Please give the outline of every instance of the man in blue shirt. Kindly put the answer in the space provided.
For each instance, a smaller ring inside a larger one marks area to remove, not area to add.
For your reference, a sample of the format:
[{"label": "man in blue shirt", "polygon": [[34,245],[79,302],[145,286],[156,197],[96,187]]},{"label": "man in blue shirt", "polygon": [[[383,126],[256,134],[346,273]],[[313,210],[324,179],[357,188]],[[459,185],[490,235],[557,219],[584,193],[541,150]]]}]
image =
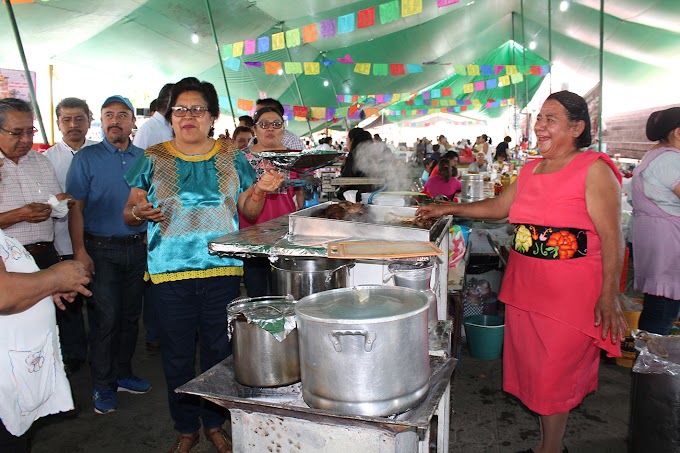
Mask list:
[{"label": "man in blue shirt", "polygon": [[145,284],[143,278],[146,267],[145,222],[138,226],[128,226],[123,219],[123,210],[131,190],[124,178],[124,174],[145,151],[131,144],[130,135],[135,123],[134,109],[128,99],[117,95],[106,98],[101,111],[102,130],[105,139],[100,143],[83,148],[74,157],[67,175],[66,185],[76,202],[69,215],[69,231],[73,247],[74,259],[82,263],[93,276],[91,285],[92,299],[88,305],[88,315],[90,319],[91,365],[93,384],[93,399],[95,412],[101,414],[117,410],[116,390],[134,393],[147,393],[151,388],[151,383],[132,374],[131,360],[135,350]]}]

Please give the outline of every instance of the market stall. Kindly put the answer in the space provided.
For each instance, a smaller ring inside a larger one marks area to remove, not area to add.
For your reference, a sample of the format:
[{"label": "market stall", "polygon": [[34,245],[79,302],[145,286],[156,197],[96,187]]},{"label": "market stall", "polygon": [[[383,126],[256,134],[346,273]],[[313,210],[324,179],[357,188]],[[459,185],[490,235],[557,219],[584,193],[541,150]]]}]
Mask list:
[{"label": "market stall", "polygon": [[[314,366],[305,379],[305,364],[310,362],[304,338],[312,330],[301,325],[300,313],[297,312],[302,382],[273,388],[249,387],[240,384],[234,371],[234,356],[177,390],[199,395],[230,409],[234,451],[300,451],[346,451],[359,443],[372,451],[428,452],[430,443],[436,443],[439,452],[448,451],[450,400],[450,382],[456,361],[451,355],[452,322],[447,320],[447,293],[450,216],[427,225],[414,225],[415,208],[368,205],[361,207],[361,216],[343,220],[328,218],[325,214],[335,203],[325,203],[215,239],[208,245],[212,253],[231,256],[268,256],[272,262],[275,292],[295,295],[303,303],[311,298],[338,294],[350,297],[363,291],[383,292],[382,288],[401,290],[406,298],[418,293],[425,302],[420,312],[422,328],[403,325],[397,338],[409,335],[408,345],[424,344],[425,362],[417,367],[426,384],[405,392],[400,373],[388,365],[400,367],[403,360],[393,357],[386,361],[381,356],[389,346],[412,359],[420,353],[406,351],[377,326],[376,319],[366,319],[371,327],[365,330],[340,324],[329,333],[331,341],[312,341],[307,344],[322,344],[327,350],[319,356],[342,357],[341,351],[365,340],[365,350],[355,351],[364,362],[351,372],[346,364],[331,372],[329,364]],[[314,397],[311,386],[315,385],[310,375],[318,372],[341,380],[332,386],[334,392],[347,376],[367,382],[351,382],[359,388],[386,385],[399,394],[384,400],[397,405],[397,409],[381,409],[380,415],[371,415],[370,393],[355,402],[333,403],[326,397]],[[393,320],[402,316],[390,302],[378,308],[389,310],[385,318]],[[362,318],[360,309],[351,316],[343,309],[345,317]],[[376,311],[365,306],[367,314]],[[335,322],[331,315],[325,322]]]},{"label": "market stall", "polygon": [[428,452],[431,444],[437,444],[437,453],[448,452],[450,382],[457,360],[446,355],[441,349],[447,346],[451,323],[441,322],[436,332],[430,335],[431,354],[430,359],[429,391],[422,403],[402,413],[389,416],[371,416],[339,414],[332,411],[311,408],[303,401],[301,383],[275,388],[254,388],[241,385],[235,380],[233,358],[228,358],[205,373],[179,388],[178,392],[198,395],[231,410],[233,452],[269,451],[311,453],[322,451],[327,453],[355,451],[360,444],[362,451],[401,452]]},{"label": "market stall", "polygon": [[[401,241],[430,242],[438,247],[443,253],[434,259],[434,271],[432,277],[431,286],[438,299],[437,309],[438,319],[443,320],[447,319],[447,288],[450,217],[444,217],[428,228],[386,223],[383,219],[390,213],[400,218],[414,218],[416,208],[368,205],[368,220],[364,222],[324,219],[318,215],[333,203],[325,203],[285,216],[280,217],[216,239],[209,244],[209,249],[213,253],[235,256],[250,256],[328,258],[328,244],[349,241]],[[379,254],[366,259],[354,260],[354,264],[350,269],[348,286],[394,284],[388,280],[391,274],[388,268],[390,260],[380,259]]]}]

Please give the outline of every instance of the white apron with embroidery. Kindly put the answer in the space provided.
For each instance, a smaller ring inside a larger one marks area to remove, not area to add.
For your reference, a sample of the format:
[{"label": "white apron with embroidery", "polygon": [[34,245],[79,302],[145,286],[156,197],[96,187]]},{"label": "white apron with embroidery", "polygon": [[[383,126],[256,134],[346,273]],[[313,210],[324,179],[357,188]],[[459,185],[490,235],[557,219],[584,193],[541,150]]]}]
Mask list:
[{"label": "white apron with embroidery", "polygon": [[[50,297],[46,297],[35,305],[21,313],[9,315],[0,315],[0,419],[11,434],[19,436],[25,433],[35,420],[43,416],[73,409],[73,402],[69,385],[63,366],[56,323],[55,305]],[[39,270],[33,259],[19,242],[8,236],[0,229],[0,256],[8,272],[31,273]]]}]

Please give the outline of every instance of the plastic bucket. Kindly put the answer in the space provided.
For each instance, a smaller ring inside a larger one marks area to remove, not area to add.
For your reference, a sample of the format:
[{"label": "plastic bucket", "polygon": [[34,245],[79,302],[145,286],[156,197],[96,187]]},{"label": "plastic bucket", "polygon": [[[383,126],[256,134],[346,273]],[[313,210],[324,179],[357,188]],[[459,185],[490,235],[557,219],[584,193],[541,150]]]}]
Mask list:
[{"label": "plastic bucket", "polygon": [[464,318],[464,323],[466,335],[471,356],[478,359],[487,360],[494,360],[500,357],[502,350],[504,331],[504,321],[501,317],[489,315],[476,315]]}]

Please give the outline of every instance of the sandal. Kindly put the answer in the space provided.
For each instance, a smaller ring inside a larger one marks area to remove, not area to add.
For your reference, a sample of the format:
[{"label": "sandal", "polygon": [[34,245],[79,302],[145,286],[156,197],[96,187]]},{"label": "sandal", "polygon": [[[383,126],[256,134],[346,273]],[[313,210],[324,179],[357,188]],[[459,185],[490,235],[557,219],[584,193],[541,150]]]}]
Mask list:
[{"label": "sandal", "polygon": [[232,442],[230,437],[222,427],[218,427],[210,429],[204,428],[204,434],[207,440],[212,443],[215,447],[218,453],[232,453]]},{"label": "sandal", "polygon": [[177,438],[171,449],[170,448],[169,453],[187,453],[195,446],[199,443],[200,437],[198,431],[190,434],[180,434]]}]

